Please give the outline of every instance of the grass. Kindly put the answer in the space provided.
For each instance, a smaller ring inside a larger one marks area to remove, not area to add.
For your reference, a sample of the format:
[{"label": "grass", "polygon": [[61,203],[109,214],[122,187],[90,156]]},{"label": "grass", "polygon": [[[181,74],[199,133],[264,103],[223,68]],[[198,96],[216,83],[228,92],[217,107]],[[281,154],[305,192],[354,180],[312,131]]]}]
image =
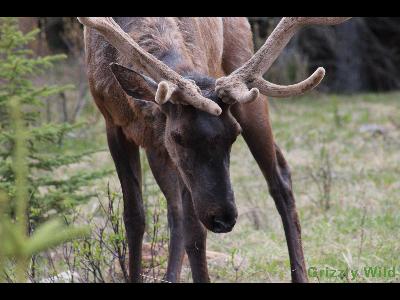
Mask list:
[{"label": "grass", "polygon": [[[292,170],[293,186],[302,228],[303,244],[307,267],[320,271],[328,269],[343,270],[358,270],[360,274],[354,278],[349,274],[333,278],[327,276],[322,271],[309,277],[311,282],[400,282],[400,276],[400,162],[400,93],[362,94],[350,96],[336,95],[314,95],[284,100],[270,99],[271,118],[276,141],[281,147]],[[238,221],[233,231],[227,234],[208,233],[208,250],[227,254],[228,260],[209,260],[209,271],[212,282],[290,282],[288,254],[281,220],[272,199],[269,195],[266,183],[243,139],[239,138],[232,149],[231,164],[231,175],[239,213]],[[160,203],[160,193],[144,159],[144,177],[147,206],[149,210],[147,242],[152,242],[151,233],[155,227],[151,215]],[[88,130],[89,142],[106,146],[105,132],[103,122],[95,121]],[[363,267],[396,267],[395,277],[382,276],[374,278],[363,275]],[[95,156],[89,166],[113,166],[110,154],[106,151]],[[113,190],[120,190],[116,174],[98,183],[97,190],[102,191],[109,180]],[[157,226],[166,231],[165,199],[161,196],[161,207],[157,210],[160,214]],[[362,125],[377,124],[381,131],[362,131]],[[181,281],[191,281],[190,270],[184,267]]]},{"label": "grass", "polygon": [[[308,268],[313,267],[319,270],[332,269],[361,270],[367,266],[396,267],[396,277],[368,278],[362,274],[353,280],[347,276],[343,278],[330,278],[325,276],[309,277],[312,282],[337,282],[400,281],[400,275],[400,191],[400,129],[395,120],[400,120],[400,93],[384,94],[364,94],[352,96],[323,95],[283,100],[271,100],[271,118],[276,141],[283,149],[292,171],[294,192],[301,221],[304,251]],[[225,266],[212,266],[210,270],[212,280],[216,282],[290,282],[289,263],[282,224],[264,180],[242,138],[233,148],[231,172],[238,208],[240,213],[238,222],[232,233],[220,235],[209,234],[209,249],[227,252],[237,249],[247,263],[241,267],[239,279],[228,261]],[[330,171],[329,209],[322,204],[324,190],[318,188],[324,184],[320,169]],[[383,128],[384,133],[360,132],[360,127],[366,124],[377,124]],[[326,157],[320,156],[323,151]]]}]

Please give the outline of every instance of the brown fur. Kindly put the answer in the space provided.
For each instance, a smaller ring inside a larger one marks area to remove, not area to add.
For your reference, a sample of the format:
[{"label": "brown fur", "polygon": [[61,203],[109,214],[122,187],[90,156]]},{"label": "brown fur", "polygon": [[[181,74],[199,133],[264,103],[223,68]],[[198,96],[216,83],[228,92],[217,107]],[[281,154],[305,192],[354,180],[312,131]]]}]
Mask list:
[{"label": "brown fur", "polygon": [[[179,281],[184,248],[188,254],[194,281],[209,282],[205,252],[206,236],[205,222],[200,222],[201,212],[207,217],[218,212],[231,214],[226,218],[235,219],[236,208],[232,206],[233,193],[230,189],[229,172],[229,162],[218,170],[223,175],[214,177],[216,182],[207,182],[198,193],[202,194],[203,202],[196,202],[187,175],[182,173],[185,158],[178,156],[186,153],[176,146],[172,147],[172,135],[174,128],[154,102],[133,101],[123,90],[110,69],[110,63],[117,63],[139,71],[143,71],[127,57],[123,56],[98,33],[93,29],[85,28],[87,71],[91,93],[106,122],[108,142],[117,170],[124,196],[124,219],[127,232],[129,251],[129,273],[132,281],[140,281],[141,263],[141,248],[144,229],[144,213],[141,196],[140,162],[138,154],[138,146],[144,147],[152,170],[157,182],[167,199],[168,207],[168,219],[171,230],[170,251],[166,279],[172,281]],[[141,17],[137,18],[115,18],[115,20],[139,45],[178,73],[198,73],[214,79],[229,74],[242,65],[254,54],[250,26],[246,18],[205,18]],[[211,123],[220,127],[221,140],[228,138],[227,147],[231,145],[242,127],[244,138],[267,180],[271,194],[282,217],[290,255],[292,280],[298,282],[307,281],[301,243],[300,228],[292,193],[289,168],[279,148],[275,145],[269,120],[267,98],[260,96],[256,101],[245,105],[238,103],[232,106],[224,105],[223,113]],[[185,105],[178,105],[174,114],[181,117],[180,132],[191,126],[198,113]],[[219,196],[228,199],[223,210],[208,200]],[[154,101],[154,94],[143,94],[145,100]],[[218,186],[225,188],[218,192],[221,196],[211,192]],[[135,84],[140,89],[145,83],[138,79]],[[203,205],[206,211],[199,210],[199,205]],[[194,178],[199,181],[203,178]]]},{"label": "brown fur", "polygon": [[[181,59],[178,65],[169,65],[179,73],[187,69],[193,70],[203,74],[207,74],[214,77],[218,77],[224,74],[222,67],[223,37],[223,26],[221,18],[154,18],[145,17],[126,20],[122,18],[116,20],[123,29],[127,31],[142,48],[161,60],[166,52],[174,50]],[[108,123],[127,128],[125,131],[131,140],[142,147],[155,146],[159,146],[159,143],[153,134],[154,126],[150,129],[148,124],[141,115],[141,111],[130,103],[109,69],[109,63],[116,62],[133,68],[131,61],[121,54],[113,47],[98,33],[93,29],[85,28],[85,41],[87,68],[90,89],[96,103]],[[238,25],[249,27],[247,22],[241,21]]]}]

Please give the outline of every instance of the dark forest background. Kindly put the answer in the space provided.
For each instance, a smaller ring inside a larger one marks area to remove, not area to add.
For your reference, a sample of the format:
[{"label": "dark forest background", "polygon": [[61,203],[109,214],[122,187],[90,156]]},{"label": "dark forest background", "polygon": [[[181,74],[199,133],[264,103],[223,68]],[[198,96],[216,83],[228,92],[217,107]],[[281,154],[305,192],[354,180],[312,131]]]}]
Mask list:
[{"label": "dark forest background", "polygon": [[[400,18],[392,17],[357,17],[339,26],[313,26],[303,29],[293,39],[268,74],[267,78],[281,84],[285,84],[304,79],[319,66],[326,67],[327,75],[320,88],[323,92],[350,93],[372,91],[386,91],[400,89],[400,70],[398,66],[400,62]],[[82,36],[80,32],[82,28],[75,18],[69,17],[29,17],[20,19],[21,28],[26,31],[38,26],[41,30],[41,36],[33,47],[41,54],[58,53],[77,54],[82,52]],[[253,30],[256,49],[262,45],[268,35],[279,21],[281,17],[248,17]]]}]

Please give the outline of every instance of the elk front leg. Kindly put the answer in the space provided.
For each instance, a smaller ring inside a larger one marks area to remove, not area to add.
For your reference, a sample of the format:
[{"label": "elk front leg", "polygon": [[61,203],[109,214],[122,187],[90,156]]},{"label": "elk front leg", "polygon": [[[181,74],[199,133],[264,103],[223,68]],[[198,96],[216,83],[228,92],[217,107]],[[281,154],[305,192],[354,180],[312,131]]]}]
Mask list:
[{"label": "elk front leg", "polygon": [[192,199],[189,191],[184,187],[182,191],[182,200],[184,216],[184,237],[185,247],[191,267],[193,282],[198,283],[205,283],[210,282],[208,271],[206,255],[206,242],[207,232],[206,228],[202,225],[195,212]]},{"label": "elk front leg", "polygon": [[292,184],[290,170],[286,161],[279,147],[275,143],[275,149],[277,161],[277,172],[272,173],[271,179],[269,181],[269,187],[270,193],[274,199],[278,210],[282,218],[284,228],[288,245],[291,265],[292,282],[308,282],[301,238],[301,228],[295,204],[295,199],[292,190]]},{"label": "elk front leg", "polygon": [[107,131],[108,145],[116,167],[122,190],[124,203],[124,213],[123,213],[127,239],[128,240],[129,262],[129,282],[141,282],[141,270],[142,244],[145,227],[145,215],[142,201],[141,184],[141,170],[139,153],[139,149],[137,145],[127,140],[120,127],[107,125]]},{"label": "elk front leg", "polygon": [[170,232],[169,253],[167,270],[165,278],[167,281],[174,282],[179,282],[184,255],[183,232],[182,207],[181,190],[179,176],[176,169],[173,165],[167,153],[160,154],[159,150],[155,151],[147,150],[147,155],[150,167],[158,185],[165,196],[167,201],[168,215],[168,221]]},{"label": "elk front leg", "polygon": [[308,282],[301,239],[301,230],[293,194],[289,168],[279,148],[275,146],[269,119],[267,100],[263,95],[253,102],[245,105],[238,104],[232,107],[232,112],[242,126],[244,138],[268,183],[270,193],[275,203],[282,220],[288,248],[290,260],[292,282]]}]

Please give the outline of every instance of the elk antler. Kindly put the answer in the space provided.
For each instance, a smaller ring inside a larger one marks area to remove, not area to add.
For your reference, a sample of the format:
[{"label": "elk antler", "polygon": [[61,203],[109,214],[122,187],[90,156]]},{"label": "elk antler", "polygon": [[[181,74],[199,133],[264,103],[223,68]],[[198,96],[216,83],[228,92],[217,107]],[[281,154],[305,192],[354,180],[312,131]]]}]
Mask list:
[{"label": "elk antler", "polygon": [[178,91],[182,99],[185,103],[214,115],[219,115],[222,111],[220,107],[214,102],[202,96],[198,87],[193,81],[184,78],[138,45],[129,34],[122,30],[120,26],[110,17],[78,17],[79,22],[86,26],[98,30],[113,46],[130,59],[135,59],[155,80],[159,82],[158,89],[156,95],[156,100],[161,104],[167,101],[167,97],[171,97],[172,93]]},{"label": "elk antler", "polygon": [[339,24],[349,19],[348,17],[284,17],[282,19],[263,45],[243,66],[236,70],[228,76],[217,79],[216,84],[216,91],[218,95],[223,101],[228,103],[237,102],[245,103],[255,100],[258,96],[260,92],[266,96],[279,97],[286,97],[301,94],[316,87],[321,81],[325,74],[324,68],[320,67],[307,79],[296,84],[285,86],[273,84],[261,78],[268,70],[293,36],[299,29],[306,25],[334,25]]}]

